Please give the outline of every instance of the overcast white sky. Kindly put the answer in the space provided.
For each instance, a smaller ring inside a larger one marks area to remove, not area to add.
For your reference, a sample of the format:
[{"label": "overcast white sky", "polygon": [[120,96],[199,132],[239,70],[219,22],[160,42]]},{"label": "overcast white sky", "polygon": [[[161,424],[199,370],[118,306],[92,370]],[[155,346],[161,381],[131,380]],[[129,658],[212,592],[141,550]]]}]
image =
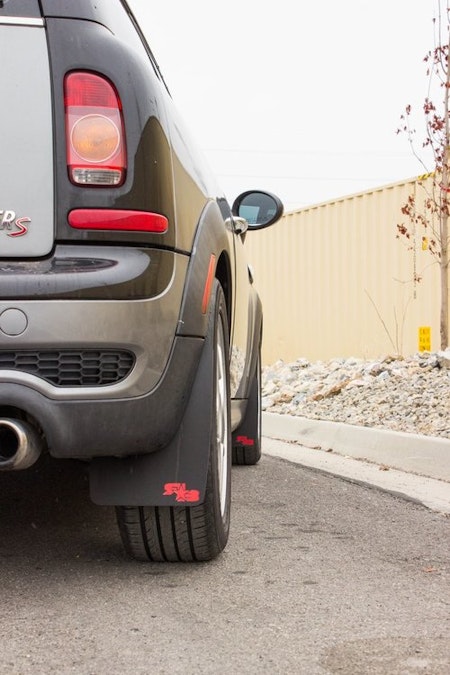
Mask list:
[{"label": "overcast white sky", "polygon": [[[174,100],[193,135],[209,161],[230,201],[240,192],[252,188],[266,189],[278,194],[290,210],[423,174],[423,169],[411,153],[405,135],[395,135],[401,114],[408,103],[419,111],[429,87],[423,57],[434,44],[433,18],[436,14],[437,0],[229,0],[223,3],[210,0],[129,0],[162,70]],[[422,140],[423,115],[417,114],[416,125]]]}]

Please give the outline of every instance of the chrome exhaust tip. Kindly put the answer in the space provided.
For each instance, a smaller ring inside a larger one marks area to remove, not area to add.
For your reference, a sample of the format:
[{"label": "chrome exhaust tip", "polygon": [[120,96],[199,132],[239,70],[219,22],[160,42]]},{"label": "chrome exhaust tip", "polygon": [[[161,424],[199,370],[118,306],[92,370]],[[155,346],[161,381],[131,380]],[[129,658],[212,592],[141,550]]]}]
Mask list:
[{"label": "chrome exhaust tip", "polygon": [[20,420],[5,418],[0,418],[0,471],[20,470],[28,468],[34,464],[40,456],[43,444],[37,429],[27,422]]}]

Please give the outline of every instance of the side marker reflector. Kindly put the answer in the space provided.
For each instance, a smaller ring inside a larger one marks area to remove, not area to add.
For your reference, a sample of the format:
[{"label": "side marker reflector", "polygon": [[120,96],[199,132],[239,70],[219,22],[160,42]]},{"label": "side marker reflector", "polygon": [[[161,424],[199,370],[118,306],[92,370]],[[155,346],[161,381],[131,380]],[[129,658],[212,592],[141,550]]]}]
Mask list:
[{"label": "side marker reflector", "polygon": [[208,309],[212,286],[214,278],[216,256],[213,254],[211,254],[208,268],[207,277],[205,283],[203,296],[202,301],[202,314],[206,314]]}]

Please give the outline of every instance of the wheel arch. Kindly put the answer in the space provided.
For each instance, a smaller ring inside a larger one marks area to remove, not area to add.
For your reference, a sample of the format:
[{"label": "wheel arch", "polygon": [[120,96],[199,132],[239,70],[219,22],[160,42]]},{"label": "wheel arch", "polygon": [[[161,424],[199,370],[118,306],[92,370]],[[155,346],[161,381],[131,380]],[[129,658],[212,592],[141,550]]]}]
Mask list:
[{"label": "wheel arch", "polygon": [[233,273],[232,262],[234,254],[233,249],[233,236],[231,227],[224,218],[216,201],[210,201],[205,207],[200,217],[189,262],[177,331],[178,335],[198,336],[203,337],[207,334],[208,314],[207,308],[203,306],[204,295],[211,269],[213,270],[213,277],[217,279],[221,285],[225,295],[229,326],[231,332],[233,309],[233,290],[232,285]]}]

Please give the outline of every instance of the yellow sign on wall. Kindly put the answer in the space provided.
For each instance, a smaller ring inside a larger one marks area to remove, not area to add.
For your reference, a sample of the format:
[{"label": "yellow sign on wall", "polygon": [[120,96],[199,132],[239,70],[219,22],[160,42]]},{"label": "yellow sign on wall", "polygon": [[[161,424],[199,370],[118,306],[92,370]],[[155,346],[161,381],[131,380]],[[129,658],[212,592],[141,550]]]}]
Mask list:
[{"label": "yellow sign on wall", "polygon": [[421,326],[418,330],[418,348],[420,352],[427,351],[431,351],[431,326]]}]

